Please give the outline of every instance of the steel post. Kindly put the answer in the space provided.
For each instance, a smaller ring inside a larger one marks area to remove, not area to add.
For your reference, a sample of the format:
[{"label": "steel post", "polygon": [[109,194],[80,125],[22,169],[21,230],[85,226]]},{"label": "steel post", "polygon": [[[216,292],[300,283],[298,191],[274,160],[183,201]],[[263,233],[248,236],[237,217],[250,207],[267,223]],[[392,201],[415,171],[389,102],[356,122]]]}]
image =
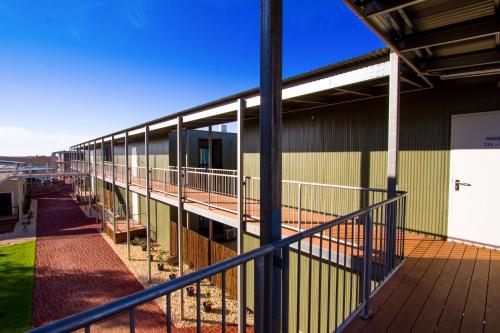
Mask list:
[{"label": "steel post", "polygon": [[[260,207],[261,227],[260,242],[261,246],[281,240],[281,193],[282,171],[282,104],[281,100],[282,64],[282,0],[261,0],[260,77],[260,98],[261,102],[260,113],[260,196],[261,200]],[[281,273],[279,267],[281,252],[276,250],[269,259],[264,260],[263,307],[262,315],[263,315],[264,331],[277,332],[281,331],[281,313],[289,309],[281,309]],[[273,269],[273,263],[276,263],[276,269]]]},{"label": "steel post", "polygon": [[112,135],[111,138],[111,164],[112,170],[111,174],[112,180],[112,210],[112,217],[113,229],[114,237],[116,240],[116,221],[115,192],[115,158],[114,153],[115,155],[114,148],[114,135]]},{"label": "steel post", "polygon": [[[246,106],[244,99],[240,99],[237,114],[237,212],[238,218],[237,241],[237,255],[243,253],[244,214],[243,198],[244,194],[243,186],[244,178],[244,157],[243,148],[244,126],[244,110]],[[237,267],[237,280],[238,290],[237,294],[238,308],[238,332],[242,333],[246,331],[246,278],[243,267],[241,265]],[[209,147],[211,146],[211,142],[209,140]],[[211,157],[209,157],[209,161],[211,162]]]},{"label": "steel post", "polygon": [[147,225],[146,229],[147,241],[147,251],[148,273],[148,282],[151,282],[151,244],[150,229],[151,225],[150,220],[150,192],[149,159],[149,126],[145,126],[145,134],[144,138],[145,146],[145,157],[146,179],[146,219]]},{"label": "steel post", "polygon": [[102,221],[101,219],[102,226],[102,230],[104,230],[105,218],[105,175],[104,156],[104,138],[102,138],[101,141],[101,159],[102,179],[102,198],[101,202],[102,206]]},{"label": "steel post", "polygon": [[126,201],[125,216],[127,223],[127,255],[129,260],[131,259],[130,254],[130,225],[129,206],[130,202],[129,201],[129,163],[128,140],[128,131],[126,131],[125,134],[124,144],[125,154],[125,172],[126,182],[125,180],[126,186]]},{"label": "steel post", "polygon": [[[96,200],[95,204],[97,205],[97,147],[97,142],[98,141],[94,140],[94,182],[93,180],[94,186],[94,190],[96,198]],[[96,205],[96,225],[98,222],[98,217],[99,213]]]},{"label": "steel post", "polygon": [[[398,173],[399,136],[400,108],[400,57],[395,53],[391,51],[390,59],[389,94],[388,127],[388,139],[387,162],[387,183],[388,197],[391,198],[397,195],[398,181],[397,182]],[[385,260],[385,268],[386,274],[390,272],[394,266],[396,225],[395,220],[395,213],[394,209],[389,209],[386,218],[386,228],[385,235],[386,239]]]},{"label": "steel post", "polygon": [[[182,159],[183,155],[182,148],[183,148],[182,141],[182,117],[178,117],[177,128],[177,169],[178,173],[177,177],[178,197],[178,217],[177,226],[178,248],[178,253],[179,275],[182,276],[183,274],[183,248],[182,233],[183,223],[183,207],[182,190],[183,186],[182,167]],[[181,319],[184,318],[184,305],[183,292],[180,292],[181,315]]]}]

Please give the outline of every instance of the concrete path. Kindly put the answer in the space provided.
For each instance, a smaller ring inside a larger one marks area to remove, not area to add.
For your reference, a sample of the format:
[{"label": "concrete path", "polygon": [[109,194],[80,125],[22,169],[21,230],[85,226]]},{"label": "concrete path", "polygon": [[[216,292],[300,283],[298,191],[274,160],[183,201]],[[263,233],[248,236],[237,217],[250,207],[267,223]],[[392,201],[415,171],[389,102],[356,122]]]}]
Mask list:
[{"label": "concrete path", "polygon": [[33,214],[33,218],[31,219],[31,223],[24,228],[22,222],[26,219],[22,219],[17,222],[12,232],[0,234],[0,246],[10,245],[15,244],[22,243],[34,240],[36,235],[37,209],[38,200],[32,198],[31,207],[30,207]]},{"label": "concrete path", "polygon": [[[98,232],[99,225],[95,224],[95,219],[88,219],[70,197],[70,187],[65,186],[60,193],[51,194],[39,199],[36,247],[36,265],[33,308],[33,326],[35,327],[135,292],[144,289]],[[138,307],[136,317],[136,331],[149,332],[165,332],[165,316],[156,304],[152,303]],[[92,327],[92,331],[120,332],[129,330],[128,312]]]}]

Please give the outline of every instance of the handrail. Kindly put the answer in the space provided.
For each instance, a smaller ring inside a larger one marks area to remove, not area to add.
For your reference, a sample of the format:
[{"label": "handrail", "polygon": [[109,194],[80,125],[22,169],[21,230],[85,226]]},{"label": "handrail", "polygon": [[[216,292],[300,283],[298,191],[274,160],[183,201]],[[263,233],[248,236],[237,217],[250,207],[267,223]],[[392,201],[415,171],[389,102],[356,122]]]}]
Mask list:
[{"label": "handrail", "polygon": [[[280,252],[283,257],[281,265],[282,277],[285,283],[283,288],[281,297],[285,297],[286,301],[282,309],[284,321],[288,319],[288,292],[289,280],[288,271],[289,251],[293,244],[298,243],[298,251],[302,257],[301,242],[309,237],[309,250],[303,249],[311,261],[312,249],[312,237],[318,234],[322,235],[329,230],[331,236],[332,229],[350,221],[360,218],[364,218],[365,224],[365,238],[363,247],[357,247],[357,251],[362,250],[364,254],[363,258],[362,283],[363,292],[355,305],[355,309],[350,309],[347,319],[344,312],[341,324],[336,316],[335,330],[343,325],[355,315],[362,311],[367,310],[369,301],[375,290],[372,286],[371,260],[372,237],[368,232],[372,226],[371,216],[380,209],[385,209],[386,213],[394,212],[401,215],[395,216],[393,221],[395,230],[404,229],[404,218],[406,193],[401,193],[393,197],[338,218],[270,244],[265,245],[227,260],[220,262],[170,281],[165,282],[110,302],[31,330],[32,333],[51,332],[68,332],[83,328],[90,330],[90,325],[128,310],[130,314],[130,328],[135,327],[135,307],[166,295],[167,299],[167,326],[172,324],[169,303],[171,293],[196,283],[198,296],[200,289],[200,281],[218,274],[223,274],[230,269],[240,266],[244,267],[247,262],[255,261],[256,277],[263,277],[262,264],[265,256],[272,260],[275,254]],[[255,289],[256,297],[262,297],[263,287],[259,290]],[[384,276],[385,279],[395,268],[395,266],[387,270]],[[330,242],[329,263],[331,268],[331,240]],[[404,252],[393,254],[403,257]],[[260,316],[259,311],[255,311],[255,315]],[[299,289],[301,282],[296,282]],[[309,286],[309,302],[311,298]],[[337,265],[342,264],[337,259]],[[297,266],[300,270],[300,260]],[[309,285],[311,284],[311,277],[309,277]],[[257,325],[255,331],[260,331]],[[259,305],[263,300],[259,298]],[[318,287],[321,288],[321,279]],[[196,323],[200,324],[199,317]],[[260,283],[256,279],[255,284]],[[296,296],[301,297],[299,292]],[[323,248],[320,242],[321,251]],[[320,257],[324,258],[321,252]],[[351,256],[353,250],[351,246]],[[337,258],[339,253],[337,248]],[[199,307],[199,297],[197,301]],[[296,304],[300,304],[299,299]],[[223,328],[225,323],[223,318]]]}]

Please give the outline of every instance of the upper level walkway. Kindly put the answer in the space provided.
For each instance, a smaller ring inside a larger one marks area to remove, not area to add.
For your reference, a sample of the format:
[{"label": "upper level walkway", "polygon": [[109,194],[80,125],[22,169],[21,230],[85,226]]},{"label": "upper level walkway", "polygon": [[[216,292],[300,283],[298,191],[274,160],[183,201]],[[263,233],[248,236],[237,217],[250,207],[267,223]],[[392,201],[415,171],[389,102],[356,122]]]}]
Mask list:
[{"label": "upper level walkway", "polygon": [[[381,202],[387,198],[387,190],[368,188],[323,184],[284,180],[282,193],[282,236],[287,237],[300,231],[309,229],[373,204]],[[237,170],[190,168],[183,168],[182,177],[182,202],[184,210],[213,220],[235,228],[240,228],[238,216]],[[304,240],[302,244],[304,249],[308,249],[317,256],[333,251],[334,261],[339,260],[351,268],[352,260],[361,259],[364,239],[364,221],[358,218],[354,218],[345,223]],[[152,199],[177,207],[179,203],[178,196],[178,171],[176,167],[152,168],[150,172],[150,194]],[[256,177],[244,177],[243,190],[243,227],[245,231],[255,235],[260,235],[260,179]],[[125,189],[127,185],[127,174],[125,165],[113,164],[105,162],[95,167],[91,165],[90,174],[102,180],[104,175],[105,182],[112,183],[114,174],[115,185]],[[372,241],[374,250],[373,254],[378,262],[383,263],[385,248],[387,211],[383,210],[373,215]],[[399,210],[395,245],[401,254],[412,251],[415,245],[415,240],[421,240],[422,236],[404,232],[404,213],[402,205],[393,208]],[[128,182],[130,191],[146,196],[146,169],[142,167],[129,167]],[[78,166],[78,170],[87,170],[86,164]],[[125,225],[124,221],[115,222],[118,227]],[[100,198],[103,193],[96,193]],[[341,255],[336,258],[337,251]]]},{"label": "upper level walkway", "polygon": [[468,245],[424,238],[409,254],[405,262],[374,296],[370,304],[372,316],[369,320],[355,318],[346,329],[346,332],[488,332],[500,332],[500,321],[498,317],[500,311],[500,252]]}]

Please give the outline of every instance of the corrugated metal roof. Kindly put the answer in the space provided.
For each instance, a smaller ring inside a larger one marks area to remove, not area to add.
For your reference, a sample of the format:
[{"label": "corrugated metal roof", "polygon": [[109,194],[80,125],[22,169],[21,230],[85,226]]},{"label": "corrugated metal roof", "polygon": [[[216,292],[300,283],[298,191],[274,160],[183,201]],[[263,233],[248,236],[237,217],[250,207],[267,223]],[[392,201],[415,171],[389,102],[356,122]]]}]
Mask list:
[{"label": "corrugated metal roof", "polygon": [[[499,0],[411,0],[405,1],[383,0],[360,1],[350,0],[343,0],[365,24],[366,24],[394,50],[395,50],[416,74],[425,78],[427,72],[425,68],[426,64],[436,60],[440,61],[443,57],[458,56],[466,57],[472,54],[483,51],[500,50],[500,17]],[[477,64],[470,63],[470,56],[468,66],[480,68],[492,63],[490,57],[477,57]],[[426,79],[430,85],[433,79],[430,77]],[[453,62],[458,63],[456,57]],[[455,70],[454,67],[447,70]]]}]

